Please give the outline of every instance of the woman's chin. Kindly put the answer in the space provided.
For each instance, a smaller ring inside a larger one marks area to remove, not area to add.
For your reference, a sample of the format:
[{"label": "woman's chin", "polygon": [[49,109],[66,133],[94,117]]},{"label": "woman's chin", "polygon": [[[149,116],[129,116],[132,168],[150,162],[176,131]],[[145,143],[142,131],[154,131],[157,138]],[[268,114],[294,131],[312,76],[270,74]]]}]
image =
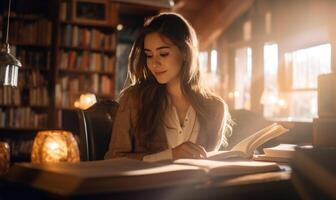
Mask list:
[{"label": "woman's chin", "polygon": [[156,81],[160,84],[166,84],[167,82],[162,80],[158,80]]},{"label": "woman's chin", "polygon": [[163,79],[156,78],[157,82],[160,84],[166,84],[167,82],[167,80]]}]

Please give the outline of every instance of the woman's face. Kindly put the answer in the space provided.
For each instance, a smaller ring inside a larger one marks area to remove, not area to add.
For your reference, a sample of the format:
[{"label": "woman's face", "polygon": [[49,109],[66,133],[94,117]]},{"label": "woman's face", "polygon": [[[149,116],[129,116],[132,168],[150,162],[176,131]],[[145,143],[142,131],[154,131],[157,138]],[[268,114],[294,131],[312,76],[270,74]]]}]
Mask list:
[{"label": "woman's face", "polygon": [[147,65],[149,69],[156,79],[160,84],[169,84],[175,81],[179,80],[179,74],[182,66],[183,60],[181,53],[177,46],[172,43],[169,39],[164,37],[157,33],[150,33],[145,36],[144,45],[144,51],[146,55]]}]

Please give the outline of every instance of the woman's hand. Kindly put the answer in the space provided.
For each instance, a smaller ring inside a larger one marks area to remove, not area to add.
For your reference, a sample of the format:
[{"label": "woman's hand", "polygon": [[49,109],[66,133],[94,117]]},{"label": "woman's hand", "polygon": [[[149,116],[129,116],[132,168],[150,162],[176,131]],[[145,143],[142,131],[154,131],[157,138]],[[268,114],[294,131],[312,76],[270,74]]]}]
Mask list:
[{"label": "woman's hand", "polygon": [[182,158],[187,158],[200,159],[207,158],[207,154],[205,150],[202,146],[195,144],[191,142],[187,141],[172,149],[172,153],[173,159],[174,160]]}]

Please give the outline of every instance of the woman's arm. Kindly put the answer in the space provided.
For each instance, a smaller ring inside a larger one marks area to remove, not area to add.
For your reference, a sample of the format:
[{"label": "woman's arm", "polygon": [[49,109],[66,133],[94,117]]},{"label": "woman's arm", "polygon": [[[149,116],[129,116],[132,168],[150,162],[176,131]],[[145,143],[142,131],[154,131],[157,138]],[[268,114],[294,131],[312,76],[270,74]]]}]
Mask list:
[{"label": "woman's arm", "polygon": [[[130,95],[126,93],[121,96],[119,103],[120,105],[117,111],[116,116],[113,127],[112,134],[110,142],[109,149],[105,155],[105,159],[110,159],[120,157],[126,157],[134,159],[142,160],[142,158],[148,153],[144,152],[133,152],[132,146],[131,134],[130,134],[132,123],[132,118],[134,118],[134,107],[132,104]],[[133,116],[132,114],[133,111]]]}]

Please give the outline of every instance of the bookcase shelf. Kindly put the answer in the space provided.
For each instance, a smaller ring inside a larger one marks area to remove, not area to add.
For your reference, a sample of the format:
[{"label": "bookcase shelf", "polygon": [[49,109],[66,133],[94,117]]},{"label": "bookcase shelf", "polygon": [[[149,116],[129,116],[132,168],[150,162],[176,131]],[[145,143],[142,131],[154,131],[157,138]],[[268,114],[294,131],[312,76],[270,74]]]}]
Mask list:
[{"label": "bookcase shelf", "polygon": [[48,130],[48,128],[44,127],[0,127],[0,131],[26,131],[30,132],[32,131],[34,132],[44,130]]},{"label": "bookcase shelf", "polygon": [[77,22],[69,20],[62,20],[60,21],[62,25],[67,25],[67,24],[76,26],[87,27],[97,28],[110,29],[110,30],[115,31],[116,29],[117,28],[113,25],[109,24],[105,24],[89,23]]},{"label": "bookcase shelf", "polygon": [[51,50],[51,46],[49,45],[41,44],[25,43],[14,42],[10,42],[10,45],[15,46],[20,46],[22,48],[26,48],[30,50],[42,50],[47,51],[45,50],[49,51]]},{"label": "bookcase shelf", "polygon": [[66,46],[62,46],[59,48],[67,50],[80,51],[86,51],[99,53],[110,54],[115,54],[115,50],[109,49],[92,48],[84,47],[80,47]]},{"label": "bookcase shelf", "polygon": [[[29,21],[33,21],[43,18],[43,16],[39,15],[31,15],[27,14],[29,15],[14,15],[10,16],[10,20],[14,20]],[[7,18],[8,17],[4,18],[7,19]]]},{"label": "bookcase shelf", "polygon": [[40,110],[48,109],[50,107],[47,105],[23,105],[7,104],[1,104],[0,107],[3,108],[15,108],[26,107],[30,107],[31,109]]},{"label": "bookcase shelf", "polygon": [[24,66],[18,69],[21,70],[26,71],[30,71],[37,70],[44,73],[49,72],[50,72],[50,69],[48,68],[32,67],[27,67],[27,65]]},{"label": "bookcase shelf", "polygon": [[71,69],[72,70],[68,69],[63,69],[59,70],[60,73],[69,74],[94,74],[107,75],[112,76],[115,74],[112,72],[96,71],[87,70]]}]

